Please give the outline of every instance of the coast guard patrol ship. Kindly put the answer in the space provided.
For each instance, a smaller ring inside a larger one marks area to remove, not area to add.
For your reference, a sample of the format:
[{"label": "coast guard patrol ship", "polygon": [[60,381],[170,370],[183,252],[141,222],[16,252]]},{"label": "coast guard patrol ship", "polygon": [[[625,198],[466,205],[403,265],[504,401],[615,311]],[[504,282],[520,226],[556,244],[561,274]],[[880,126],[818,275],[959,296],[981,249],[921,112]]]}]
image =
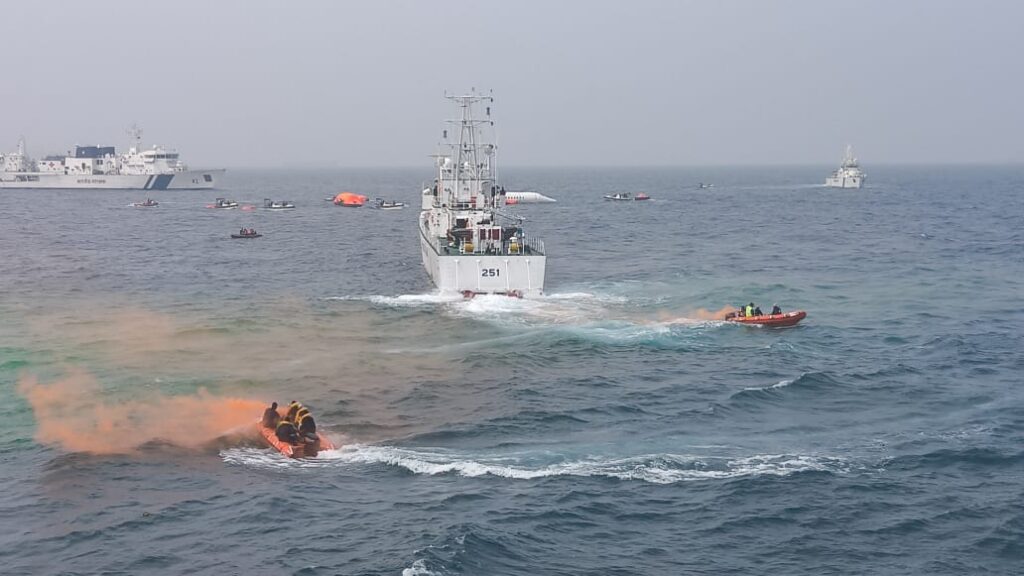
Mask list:
[{"label": "coast guard patrol ship", "polygon": [[[459,136],[449,141],[446,129],[444,135],[446,142],[442,153],[436,155],[436,178],[433,185],[422,190],[419,227],[423,265],[440,292],[471,297],[478,294],[497,294],[518,297],[536,297],[544,294],[546,255],[543,241],[524,233],[522,218],[501,210],[504,188],[497,184],[496,145],[484,141],[482,128],[491,128],[493,122],[489,119],[493,97],[474,94],[448,97],[461,111],[461,118],[452,122]],[[474,105],[486,104],[486,120],[474,117]]]},{"label": "coast guard patrol ship", "polygon": [[73,155],[49,156],[37,161],[28,157],[23,139],[19,141],[17,150],[9,154],[0,154],[0,188],[79,189],[77,188],[158,190],[175,189],[206,189],[215,188],[226,169],[191,170],[179,160],[179,153],[157,146],[143,150],[141,146],[141,130],[134,126],[129,132],[135,141],[126,154],[117,155],[114,146],[76,146]]}]

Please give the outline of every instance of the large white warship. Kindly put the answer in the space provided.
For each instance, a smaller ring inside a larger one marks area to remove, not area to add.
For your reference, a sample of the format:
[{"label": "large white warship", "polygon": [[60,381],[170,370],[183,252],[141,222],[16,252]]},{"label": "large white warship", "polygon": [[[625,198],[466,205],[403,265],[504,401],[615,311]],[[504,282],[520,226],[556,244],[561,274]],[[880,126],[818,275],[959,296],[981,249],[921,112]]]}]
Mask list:
[{"label": "large white warship", "polygon": [[202,189],[215,188],[225,169],[191,170],[180,161],[178,152],[157,146],[147,149],[141,148],[141,130],[134,126],[129,132],[135,141],[126,154],[118,155],[114,146],[76,146],[73,155],[70,151],[65,155],[47,156],[40,160],[33,160],[26,153],[24,139],[19,140],[17,151],[7,154],[0,154],[0,188],[91,189],[137,189],[141,190]]},{"label": "large white warship", "polygon": [[[469,297],[480,294],[497,294],[520,297],[534,297],[543,294],[546,259],[543,242],[526,234],[522,226],[523,218],[502,211],[503,189],[497,182],[496,146],[484,141],[483,128],[494,128],[490,118],[492,97],[472,94],[464,96],[445,96],[461,109],[461,118],[450,122],[457,126],[458,136],[450,141],[445,129],[443,151],[436,155],[437,176],[433,184],[422,191],[422,211],[418,219],[423,263],[433,282],[441,292]],[[486,102],[486,119],[475,119],[474,106]]]},{"label": "large white warship", "polygon": [[825,182],[825,187],[848,188],[861,188],[866,179],[866,173],[860,168],[857,160],[853,155],[852,146],[848,145],[846,151],[844,158],[839,168],[828,177]]}]

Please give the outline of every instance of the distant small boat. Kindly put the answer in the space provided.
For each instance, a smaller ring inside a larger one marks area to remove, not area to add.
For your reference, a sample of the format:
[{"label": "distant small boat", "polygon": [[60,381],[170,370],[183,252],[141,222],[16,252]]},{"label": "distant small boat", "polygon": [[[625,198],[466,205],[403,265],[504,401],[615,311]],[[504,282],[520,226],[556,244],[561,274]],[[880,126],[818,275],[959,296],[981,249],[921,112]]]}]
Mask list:
[{"label": "distant small boat", "polygon": [[377,209],[390,210],[400,209],[404,208],[407,204],[401,202],[385,200],[380,198],[377,198],[374,205]]},{"label": "distant small boat", "polygon": [[715,186],[712,184],[699,183],[698,188],[699,189],[709,189]]},{"label": "distant small boat", "polygon": [[650,196],[644,193],[638,193],[635,197],[630,193],[626,192],[624,193],[618,193],[610,195],[604,195],[604,200],[621,201],[637,201],[650,200]]},{"label": "distant small boat", "polygon": [[290,209],[294,209],[295,205],[293,202],[285,200],[286,201],[276,201],[269,199],[264,199],[264,203],[263,208],[266,209],[279,210]]},{"label": "distant small boat", "polygon": [[228,200],[223,198],[217,198],[213,204],[207,206],[208,208],[221,209],[229,209],[238,207],[239,203],[232,200]]},{"label": "distant small boat", "polygon": [[790,312],[777,314],[766,314],[755,316],[735,316],[726,318],[727,321],[745,324],[759,325],[769,327],[787,327],[795,325],[806,317],[806,311],[794,311]]},{"label": "distant small boat", "polygon": [[133,203],[132,206],[137,207],[154,207],[159,205],[159,203],[152,199],[147,199],[146,201]]},{"label": "distant small boat", "polygon": [[617,193],[609,195],[604,195],[604,200],[621,201],[632,201],[633,199],[632,194],[628,193]]},{"label": "distant small boat", "polygon": [[263,235],[255,231],[255,229],[242,229],[237,233],[231,234],[231,238],[236,239],[260,238]]}]

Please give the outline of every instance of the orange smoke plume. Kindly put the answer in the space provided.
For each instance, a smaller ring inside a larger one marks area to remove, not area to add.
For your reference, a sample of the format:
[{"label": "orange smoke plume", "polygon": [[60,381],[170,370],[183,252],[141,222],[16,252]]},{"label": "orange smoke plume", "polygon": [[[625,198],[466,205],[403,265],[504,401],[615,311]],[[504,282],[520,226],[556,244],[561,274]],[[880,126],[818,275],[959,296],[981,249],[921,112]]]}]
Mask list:
[{"label": "orange smoke plume", "polygon": [[694,311],[685,312],[681,315],[675,312],[662,311],[658,315],[658,321],[663,323],[682,322],[698,320],[708,321],[719,320],[724,320],[727,314],[737,310],[735,307],[727,305],[716,311],[711,311],[701,308]]},{"label": "orange smoke plume", "polygon": [[192,396],[160,396],[147,401],[128,401],[108,404],[102,400],[100,386],[94,377],[79,369],[71,369],[65,377],[48,384],[39,383],[35,377],[26,377],[19,380],[18,391],[30,402],[37,424],[36,439],[41,443],[58,446],[69,452],[114,453],[129,453],[149,441],[160,440],[180,446],[194,448],[205,444],[234,429],[254,423],[264,408],[263,402],[249,399],[218,397],[202,390]]},{"label": "orange smoke plume", "polygon": [[696,319],[705,320],[724,320],[727,314],[738,310],[735,307],[727,305],[726,306],[716,311],[711,311],[701,308],[696,310],[693,315]]}]

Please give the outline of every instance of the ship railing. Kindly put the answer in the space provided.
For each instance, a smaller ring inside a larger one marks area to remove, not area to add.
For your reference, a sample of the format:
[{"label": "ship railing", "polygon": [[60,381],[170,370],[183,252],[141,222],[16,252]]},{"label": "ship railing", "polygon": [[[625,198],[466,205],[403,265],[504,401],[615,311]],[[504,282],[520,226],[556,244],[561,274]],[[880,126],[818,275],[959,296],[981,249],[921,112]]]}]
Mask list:
[{"label": "ship railing", "polygon": [[439,252],[450,254],[499,255],[519,256],[544,255],[545,249],[543,241],[532,237],[505,240],[497,246],[486,242],[482,244],[476,244],[471,241],[462,241],[456,246],[442,240],[439,244]]},{"label": "ship railing", "polygon": [[505,240],[495,249],[493,244],[486,243],[478,244],[471,241],[461,241],[457,243],[445,238],[433,238],[433,244],[438,254],[445,255],[504,255],[515,256],[546,255],[544,242],[536,237],[529,237]]},{"label": "ship railing", "polygon": [[526,237],[519,239],[516,243],[511,240],[503,242],[503,249],[506,254],[517,255],[530,255],[532,254],[545,255],[545,249],[543,241],[534,237]]}]

